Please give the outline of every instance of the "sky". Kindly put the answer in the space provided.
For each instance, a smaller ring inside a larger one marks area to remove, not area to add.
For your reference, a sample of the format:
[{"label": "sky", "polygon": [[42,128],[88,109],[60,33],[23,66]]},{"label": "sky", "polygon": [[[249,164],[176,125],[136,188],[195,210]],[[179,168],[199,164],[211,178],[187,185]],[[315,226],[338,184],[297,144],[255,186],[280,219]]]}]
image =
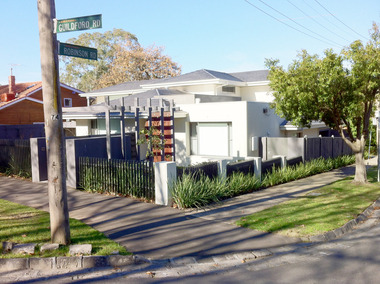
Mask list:
[{"label": "sky", "polygon": [[[266,69],[264,63],[266,58],[279,59],[281,65],[287,67],[302,49],[306,49],[309,53],[323,55],[323,51],[332,47],[335,52],[339,52],[355,40],[368,41],[370,29],[374,21],[380,24],[380,4],[378,0],[223,0],[55,0],[57,20],[98,14],[102,14],[102,29],[61,33],[57,35],[59,41],[64,42],[85,32],[103,32],[117,28],[126,30],[134,34],[142,45],[146,47],[153,44],[165,47],[164,54],[168,55],[181,66],[183,74],[202,69],[208,69],[225,72],[236,72]],[[0,85],[7,85],[11,67],[16,78],[16,83],[37,81],[41,80],[40,56],[38,26],[37,0],[0,0],[1,17],[0,22]]]}]

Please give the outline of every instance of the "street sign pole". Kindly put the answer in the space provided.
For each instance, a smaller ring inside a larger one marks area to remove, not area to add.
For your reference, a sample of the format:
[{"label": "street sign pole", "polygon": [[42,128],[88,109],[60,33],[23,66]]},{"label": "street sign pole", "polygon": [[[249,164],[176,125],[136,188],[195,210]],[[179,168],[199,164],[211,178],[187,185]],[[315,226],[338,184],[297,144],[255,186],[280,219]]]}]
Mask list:
[{"label": "street sign pole", "polygon": [[62,104],[60,91],[58,57],[58,50],[57,37],[53,32],[52,19],[55,18],[55,5],[54,0],[38,0],[38,19],[40,43],[41,65],[42,84],[44,115],[46,142],[48,177],[48,187],[50,218],[51,242],[66,245],[70,244],[70,233],[66,181],[66,165],[64,157],[65,149],[65,142],[63,130],[62,113]]},{"label": "street sign pole", "polygon": [[377,152],[378,156],[377,165],[377,173],[378,173],[377,177],[377,181],[380,182],[380,116],[378,116],[377,119]]}]

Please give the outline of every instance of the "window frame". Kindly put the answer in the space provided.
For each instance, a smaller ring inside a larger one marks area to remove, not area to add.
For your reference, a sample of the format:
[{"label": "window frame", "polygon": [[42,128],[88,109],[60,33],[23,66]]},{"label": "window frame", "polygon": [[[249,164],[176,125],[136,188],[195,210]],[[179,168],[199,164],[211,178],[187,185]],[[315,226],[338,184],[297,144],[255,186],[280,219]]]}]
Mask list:
[{"label": "window frame", "polygon": [[[63,98],[63,107],[72,107],[72,98]],[[67,106],[66,101],[67,99],[69,102],[69,103]]]}]

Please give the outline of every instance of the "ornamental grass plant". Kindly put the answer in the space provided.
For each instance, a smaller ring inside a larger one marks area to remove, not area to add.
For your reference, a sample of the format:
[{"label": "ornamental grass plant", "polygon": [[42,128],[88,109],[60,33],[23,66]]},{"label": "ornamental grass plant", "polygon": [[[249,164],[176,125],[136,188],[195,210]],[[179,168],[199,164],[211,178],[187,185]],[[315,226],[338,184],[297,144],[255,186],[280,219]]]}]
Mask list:
[{"label": "ornamental grass plant", "polygon": [[341,157],[325,159],[320,158],[293,166],[277,169],[273,167],[272,171],[262,176],[262,182],[255,176],[251,174],[246,175],[240,172],[235,172],[226,179],[217,178],[211,179],[203,175],[199,176],[195,179],[193,175],[189,174],[185,174],[169,187],[170,188],[175,204],[181,209],[196,207],[198,208],[214,202],[219,202],[220,200],[255,191],[268,187],[284,183],[328,171],[351,164],[355,162],[355,156],[339,156]]}]

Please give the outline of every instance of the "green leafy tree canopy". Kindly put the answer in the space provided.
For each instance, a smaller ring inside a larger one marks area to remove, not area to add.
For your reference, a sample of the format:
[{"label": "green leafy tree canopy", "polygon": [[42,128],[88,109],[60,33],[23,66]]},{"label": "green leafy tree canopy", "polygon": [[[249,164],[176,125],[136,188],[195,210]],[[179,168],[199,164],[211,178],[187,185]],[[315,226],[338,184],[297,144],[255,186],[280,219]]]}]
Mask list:
[{"label": "green leafy tree canopy", "polygon": [[94,33],[83,33],[77,38],[70,38],[67,42],[72,44],[95,48],[98,50],[98,61],[65,56],[61,56],[61,66],[62,64],[60,79],[63,82],[71,86],[86,92],[90,91],[96,88],[97,82],[102,75],[108,71],[109,64],[113,62],[115,55],[116,47],[126,41],[130,41],[136,44],[138,43],[136,36],[128,32],[121,29],[114,29],[111,31],[107,31],[103,33],[96,32]]},{"label": "green leafy tree canopy", "polygon": [[[269,74],[270,86],[273,91],[274,99],[273,106],[277,113],[296,125],[310,127],[313,121],[322,121],[329,127],[339,131],[344,140],[352,149],[356,156],[356,167],[355,182],[362,183],[367,182],[364,160],[364,152],[365,142],[369,133],[369,121],[379,97],[380,87],[380,38],[378,25],[374,23],[371,32],[371,39],[366,45],[359,41],[355,41],[348,47],[342,50],[340,54],[336,54],[330,49],[325,51],[324,57],[309,54],[304,50],[298,54],[297,58],[289,66],[287,71],[279,64],[279,60],[266,59],[266,65],[270,70]],[[344,131],[348,132],[348,137],[344,137]]]},{"label": "green leafy tree canopy", "polygon": [[128,32],[121,29],[115,29],[102,33],[83,33],[77,38],[72,38],[67,41],[69,43],[95,48],[98,50],[98,61],[65,56],[61,57],[61,80],[62,82],[86,92],[106,87],[127,81],[131,81],[160,78],[164,78],[179,75],[181,72],[181,68],[177,63],[173,62],[169,56],[163,54],[164,48],[152,45],[146,48],[140,45],[136,36]]}]

